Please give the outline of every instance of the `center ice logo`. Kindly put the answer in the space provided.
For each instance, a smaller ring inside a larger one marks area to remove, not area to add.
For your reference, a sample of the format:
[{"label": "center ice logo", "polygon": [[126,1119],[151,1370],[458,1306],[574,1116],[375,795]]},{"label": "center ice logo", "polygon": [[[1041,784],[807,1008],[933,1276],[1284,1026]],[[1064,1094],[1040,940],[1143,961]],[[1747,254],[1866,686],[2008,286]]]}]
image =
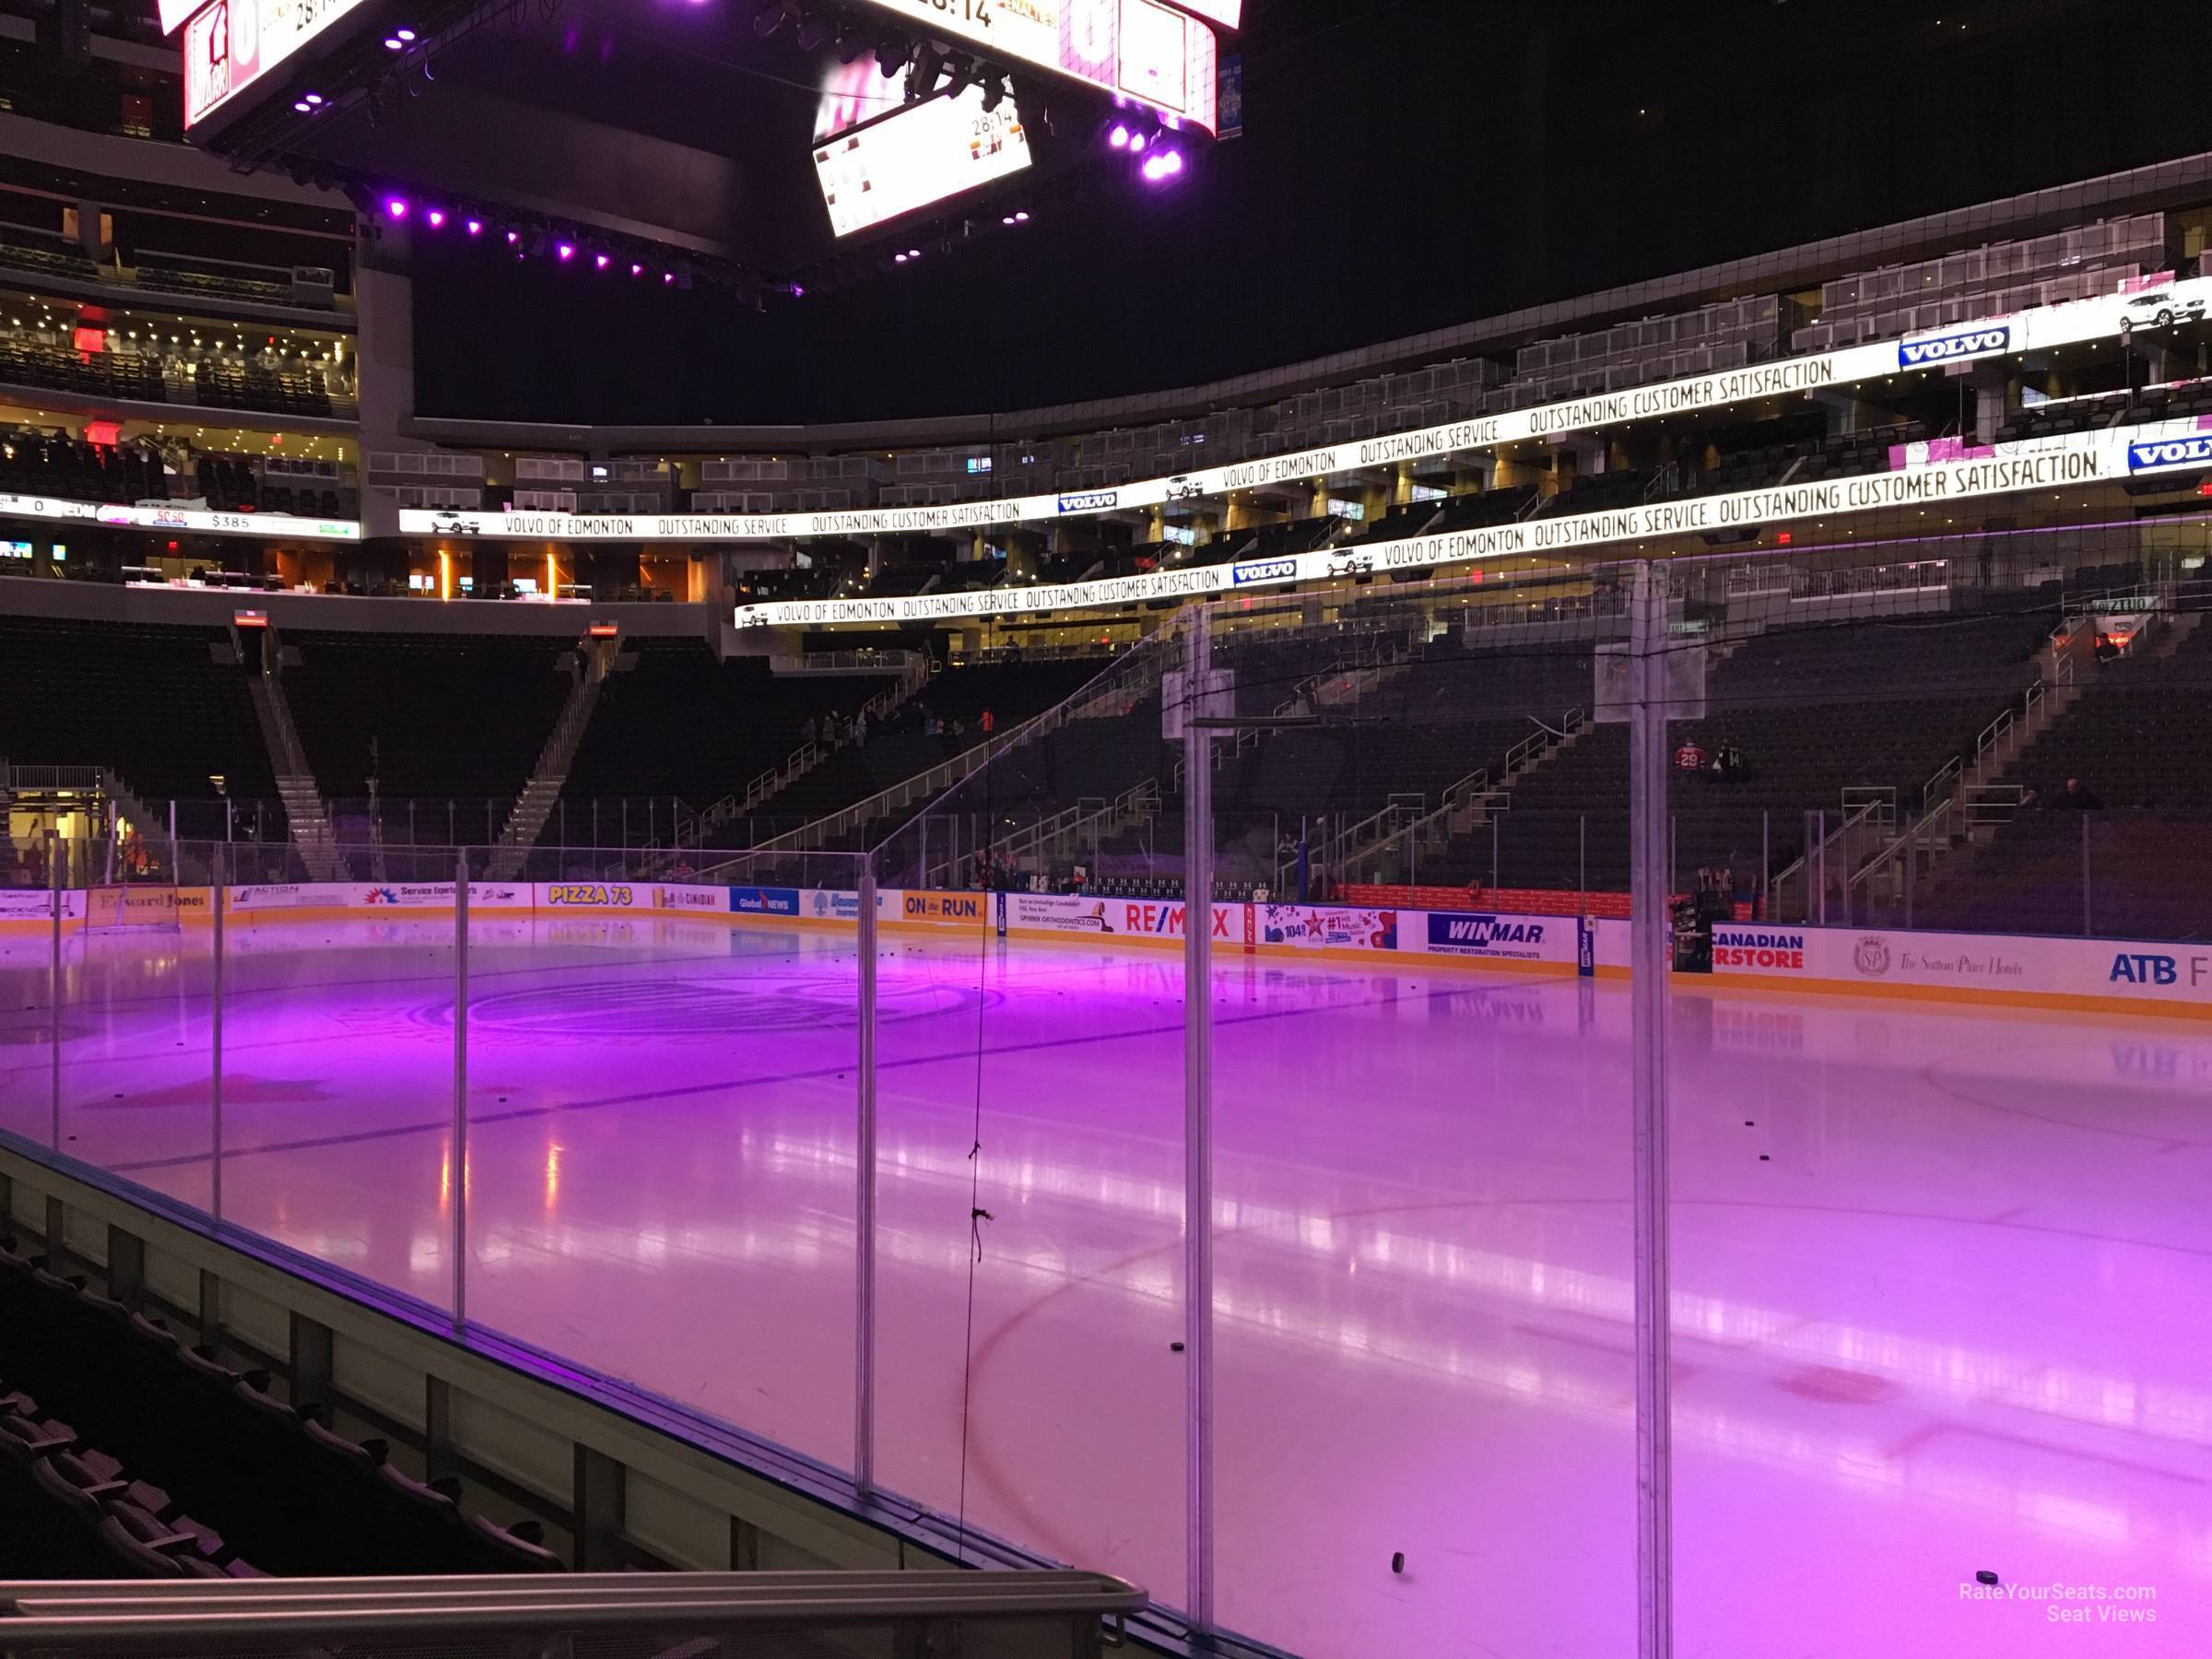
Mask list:
[{"label": "center ice logo", "polygon": [[2006,351],[2009,345],[2009,325],[1992,324],[1970,330],[1957,331],[1917,340],[1900,341],[1899,349],[1899,368],[1909,369]]}]

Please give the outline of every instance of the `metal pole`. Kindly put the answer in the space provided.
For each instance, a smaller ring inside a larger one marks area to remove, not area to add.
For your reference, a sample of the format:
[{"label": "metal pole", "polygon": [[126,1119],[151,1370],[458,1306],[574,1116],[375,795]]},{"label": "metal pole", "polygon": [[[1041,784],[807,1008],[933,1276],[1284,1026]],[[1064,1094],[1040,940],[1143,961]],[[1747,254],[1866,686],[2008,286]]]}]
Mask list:
[{"label": "metal pole", "polygon": [[1904,853],[1904,925],[1909,932],[1913,926],[1914,893],[1916,876],[1917,849],[1909,831]]},{"label": "metal pole", "polygon": [[877,1206],[877,922],[873,861],[865,856],[858,880],[858,1024],[855,1224],[855,1394],[853,1472],[856,1489],[865,1495],[873,1489],[874,1420],[873,1414],[874,1350],[877,1329],[876,1278]]},{"label": "metal pole", "polygon": [[47,869],[51,893],[52,941],[50,971],[51,1128],[51,1145],[57,1154],[62,1147],[63,910],[64,904],[59,831],[49,829],[46,839]]},{"label": "metal pole", "polygon": [[1772,921],[1771,897],[1771,809],[1761,809],[1761,861],[1759,888],[1760,920]]},{"label": "metal pole", "polygon": [[457,853],[454,896],[455,933],[454,1051],[451,1169],[451,1235],[453,1326],[457,1335],[465,1330],[465,1268],[467,1240],[467,1041],[469,871],[465,853]]},{"label": "metal pole", "polygon": [[2090,874],[2091,869],[2089,814],[2081,814],[2080,851],[2081,858],[2082,930],[2084,937],[2092,936],[2092,901]]},{"label": "metal pole", "polygon": [[1632,1066],[1638,1493],[1639,1659],[1669,1659],[1672,1651],[1671,1420],[1668,1146],[1666,1030],[1670,914],[1664,594],[1651,564],[1636,566],[1630,645],[1633,690],[1630,707],[1632,952]]},{"label": "metal pole", "polygon": [[1214,1481],[1212,1359],[1213,1301],[1211,1159],[1212,1027],[1211,1022],[1211,900],[1213,877],[1211,731],[1191,724],[1188,718],[1210,707],[1202,695],[1211,670],[1208,613],[1203,605],[1193,606],[1185,677],[1186,715],[1182,737],[1185,770],[1185,1112],[1186,1606],[1194,1631],[1202,1637],[1213,1628]]},{"label": "metal pole", "polygon": [[212,947],[210,1025],[211,1127],[210,1213],[218,1226],[223,1218],[223,1063],[222,1025],[225,959],[224,939],[228,872],[224,848],[213,851],[211,900]]},{"label": "metal pole", "polygon": [[1818,924],[1825,925],[1828,919],[1828,886],[1826,878],[1827,858],[1826,816],[1824,808],[1816,811],[1817,855],[1818,876],[1819,887],[1817,912]]},{"label": "metal pole", "polygon": [[180,881],[182,874],[179,864],[177,829],[177,802],[172,798],[169,804],[169,877],[172,886]]},{"label": "metal pole", "polygon": [[224,798],[225,824],[225,843],[229,844],[234,841],[234,805],[230,798],[226,794]]},{"label": "metal pole", "polygon": [[1496,892],[1500,883],[1500,824],[1494,809],[1490,816],[1489,827],[1491,830],[1491,891]]},{"label": "metal pole", "polygon": [[1578,815],[1578,902],[1581,911],[1586,914],[1588,911],[1587,853],[1587,812]]}]

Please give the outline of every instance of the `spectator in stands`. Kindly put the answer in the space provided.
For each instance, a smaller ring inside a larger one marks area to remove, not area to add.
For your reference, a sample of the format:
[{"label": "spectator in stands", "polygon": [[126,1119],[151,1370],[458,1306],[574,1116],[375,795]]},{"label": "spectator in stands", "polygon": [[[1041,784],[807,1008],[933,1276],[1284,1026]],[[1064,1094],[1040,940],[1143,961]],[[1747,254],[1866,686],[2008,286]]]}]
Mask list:
[{"label": "spectator in stands", "polygon": [[2077,777],[2068,777],[2063,789],[2051,804],[2057,808],[2082,811],[2096,811],[2103,809],[2103,802]]},{"label": "spectator in stands", "polygon": [[816,719],[810,714],[802,724],[800,730],[800,737],[803,745],[812,745],[816,743],[818,730]]},{"label": "spectator in stands", "polygon": [[2118,659],[2122,653],[2120,646],[2108,633],[2100,631],[2095,635],[2092,650],[2095,661],[2100,665]]},{"label": "spectator in stands", "polygon": [[865,745],[868,733],[868,723],[865,707],[855,717],[853,726],[853,740],[856,747]]},{"label": "spectator in stands", "polygon": [[1692,737],[1685,737],[1675,753],[1675,767],[1678,771],[1688,774],[1695,774],[1704,770],[1707,759],[1705,748]]},{"label": "spectator in stands", "polygon": [[994,733],[995,726],[995,718],[992,710],[985,708],[981,713],[979,729],[983,735],[988,736]]}]

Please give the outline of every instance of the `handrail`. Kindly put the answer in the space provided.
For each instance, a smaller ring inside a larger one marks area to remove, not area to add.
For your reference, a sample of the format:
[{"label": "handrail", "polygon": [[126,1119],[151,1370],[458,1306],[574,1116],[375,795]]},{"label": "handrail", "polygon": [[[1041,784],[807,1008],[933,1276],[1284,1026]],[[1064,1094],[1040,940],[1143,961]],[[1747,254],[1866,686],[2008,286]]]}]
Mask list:
[{"label": "handrail", "polygon": [[946,792],[1009,749],[1076,719],[1086,718],[1107,699],[1116,699],[1159,648],[1156,642],[1171,638],[1173,630],[1164,629],[1135,646],[1061,704],[967,749],[928,770],[849,806],[746,850],[749,853],[815,851],[846,831],[913,803]]},{"label": "handrail", "polygon": [[124,1652],[185,1655],[233,1652],[241,1644],[273,1641],[290,1647],[340,1638],[371,1640],[468,1631],[468,1639],[547,1637],[586,1628],[625,1627],[687,1634],[763,1627],[829,1632],[932,1621],[1065,1620],[1088,1626],[1093,1640],[1077,1653],[1103,1645],[1106,1622],[1119,1623],[1146,1610],[1147,1593],[1124,1579],[1076,1570],[983,1573],[859,1571],[530,1574],[459,1577],[120,1582],[0,1581],[0,1644],[11,1651],[107,1655]]}]

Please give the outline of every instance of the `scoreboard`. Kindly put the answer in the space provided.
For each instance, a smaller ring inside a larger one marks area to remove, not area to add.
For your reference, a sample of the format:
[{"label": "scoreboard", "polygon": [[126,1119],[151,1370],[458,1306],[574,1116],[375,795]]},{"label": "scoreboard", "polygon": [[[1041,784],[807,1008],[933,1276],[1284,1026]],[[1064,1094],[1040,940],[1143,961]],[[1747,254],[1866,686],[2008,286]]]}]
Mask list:
[{"label": "scoreboard", "polygon": [[968,42],[993,56],[1054,72],[1119,96],[1135,99],[1210,133],[1218,123],[1218,42],[1205,18],[1239,11],[1234,0],[868,0],[873,8],[898,16],[918,30]]}]

